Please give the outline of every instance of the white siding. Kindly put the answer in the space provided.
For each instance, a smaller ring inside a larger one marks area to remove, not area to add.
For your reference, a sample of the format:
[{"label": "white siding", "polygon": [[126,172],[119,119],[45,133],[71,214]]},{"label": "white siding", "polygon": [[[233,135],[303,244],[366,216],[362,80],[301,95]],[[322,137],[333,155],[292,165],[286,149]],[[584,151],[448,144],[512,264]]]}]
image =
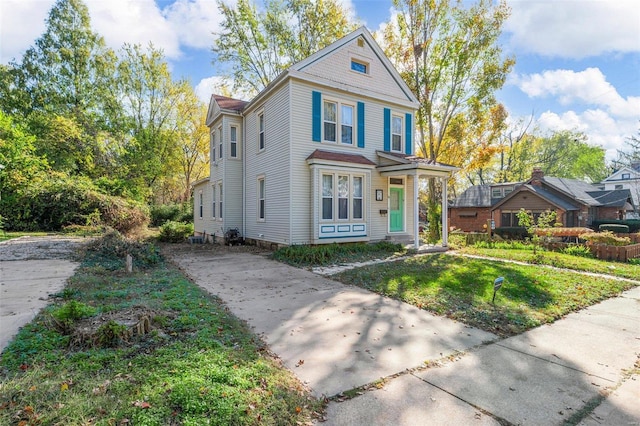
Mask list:
[{"label": "white siding", "polygon": [[[365,42],[363,47],[358,47],[357,39],[328,54],[321,59],[305,67],[302,71],[309,74],[323,78],[328,78],[337,83],[344,84],[367,90],[387,96],[395,97],[407,101],[407,96],[398,85],[396,81],[376,55],[372,48]],[[351,59],[368,63],[369,69],[368,75],[351,70]]]},{"label": "white siding", "polygon": [[[243,176],[242,145],[243,141],[242,122],[241,117],[231,116],[226,118],[224,125],[225,132],[224,147],[224,156],[223,160],[224,164],[224,191],[225,195],[223,207],[224,211],[223,218],[225,231],[231,228],[237,228],[242,232],[243,227],[242,220],[243,188],[242,182]],[[237,158],[231,158],[230,137],[230,127],[234,125],[237,129]]]},{"label": "white siding", "polygon": [[[245,176],[246,182],[246,192],[245,196],[246,208],[245,237],[259,240],[263,240],[283,244],[290,244],[289,217],[290,182],[289,166],[290,162],[289,153],[290,137],[289,130],[290,126],[289,115],[289,94],[288,85],[284,84],[266,97],[263,103],[257,106],[246,114],[245,118],[246,134],[245,146],[246,166]],[[257,218],[257,182],[258,176],[264,176],[266,193],[265,202],[265,220],[261,223]],[[258,152],[258,143],[257,112],[264,111],[265,127],[265,150]]]},{"label": "white siding", "polygon": [[[207,235],[211,235],[218,224],[212,218],[212,211],[211,204],[212,200],[211,185],[208,180],[195,185],[193,190],[194,210],[194,234],[201,235],[206,232]],[[200,218],[199,211],[199,194],[203,193],[203,216]]]},{"label": "white siding", "polygon": [[[313,205],[320,202],[317,195],[318,184],[312,182],[311,168],[306,161],[307,157],[317,149],[362,155],[377,164],[378,160],[376,150],[382,151],[384,147],[383,109],[387,107],[397,114],[414,113],[410,109],[391,106],[376,99],[359,97],[348,93],[312,85],[294,80],[291,84],[291,138],[292,142],[291,157],[291,189],[292,208],[291,227],[292,231],[291,244],[302,244],[312,242],[317,221],[313,216]],[[341,144],[312,141],[312,93],[315,89],[326,96],[354,103],[359,101],[365,103],[365,148],[357,148],[357,133],[354,137],[354,146],[346,146]],[[387,201],[388,193],[388,179],[379,175],[374,168],[371,172],[371,180],[366,183],[365,216],[369,218],[368,228],[370,240],[384,239],[388,234],[388,216],[380,215],[380,210],[388,209]],[[413,226],[413,206],[411,202],[413,195],[412,180],[405,187],[405,217],[406,231],[412,233]],[[385,201],[380,202],[375,201],[375,189],[383,189]],[[406,183],[406,176],[399,176],[404,178]]]}]

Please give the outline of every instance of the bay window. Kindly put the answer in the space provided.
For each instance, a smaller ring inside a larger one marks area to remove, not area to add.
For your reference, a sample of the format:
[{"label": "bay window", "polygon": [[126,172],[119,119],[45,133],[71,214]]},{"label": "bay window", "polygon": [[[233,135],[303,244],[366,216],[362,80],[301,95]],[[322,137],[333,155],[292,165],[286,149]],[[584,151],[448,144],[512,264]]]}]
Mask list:
[{"label": "bay window", "polygon": [[322,197],[321,216],[322,220],[332,221],[335,217],[338,221],[360,220],[364,220],[364,177],[356,174],[337,172],[335,173],[322,173],[321,188]]}]

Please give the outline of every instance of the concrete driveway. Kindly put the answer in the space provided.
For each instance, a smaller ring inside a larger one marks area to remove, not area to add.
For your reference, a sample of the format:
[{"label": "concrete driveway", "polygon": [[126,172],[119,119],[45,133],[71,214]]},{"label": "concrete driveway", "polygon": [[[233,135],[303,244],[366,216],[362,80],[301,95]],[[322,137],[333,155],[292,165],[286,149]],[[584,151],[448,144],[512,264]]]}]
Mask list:
[{"label": "concrete driveway", "polygon": [[78,249],[85,240],[83,239],[47,236],[49,237],[22,237],[0,243],[0,352],[4,349],[21,327],[30,322],[42,308],[48,304],[49,295],[61,291],[64,287],[68,278],[72,276],[78,264],[71,260],[74,250]]},{"label": "concrete driveway", "polygon": [[[560,425],[567,421],[584,424],[634,425],[640,422],[639,375],[624,372],[640,366],[640,287],[554,323],[508,339],[501,339],[491,334],[355,287],[346,286],[308,271],[284,265],[262,256],[207,246],[184,246],[169,255],[197,284],[223,300],[234,314],[247,322],[294,373],[318,395],[332,396],[323,425],[455,425],[462,424],[495,425]],[[343,392],[371,383],[369,389],[350,399],[341,397]],[[425,362],[437,360],[434,367],[424,368]]]}]

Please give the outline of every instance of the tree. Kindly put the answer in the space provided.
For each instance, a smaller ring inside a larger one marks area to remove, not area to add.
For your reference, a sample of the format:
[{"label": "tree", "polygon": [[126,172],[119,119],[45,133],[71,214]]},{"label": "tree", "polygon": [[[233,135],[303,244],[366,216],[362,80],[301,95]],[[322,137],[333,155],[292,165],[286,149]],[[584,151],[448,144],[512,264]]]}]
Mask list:
[{"label": "tree", "polygon": [[632,162],[636,162],[640,161],[640,129],[638,132],[638,136],[631,136],[625,139],[626,149],[622,151],[618,151],[618,158],[616,161],[616,165],[631,165]]},{"label": "tree", "polygon": [[213,62],[219,73],[234,81],[234,90],[249,93],[256,93],[262,90],[282,72],[294,63],[303,59],[353,30],[355,26],[349,22],[346,12],[338,0],[264,0],[264,11],[259,11],[255,3],[250,0],[239,0],[235,6],[226,3],[222,0],[218,0],[218,7],[223,19],[221,32],[215,34],[213,50],[217,58]]},{"label": "tree", "polygon": [[192,109],[195,99],[192,88],[186,80],[173,81],[162,51],[151,45],[144,51],[140,45],[125,45],[119,54],[122,58],[118,66],[118,87],[122,103],[121,127],[127,131],[124,146],[123,171],[133,193],[138,193],[140,197],[149,198],[153,193],[152,188],[161,188],[164,184],[163,180],[173,178],[180,170],[180,160],[181,154],[180,137],[186,133],[182,126],[190,127],[188,114],[200,114]]},{"label": "tree", "polygon": [[[464,152],[473,142],[474,132],[460,132],[460,126],[468,126],[486,120],[497,103],[493,93],[502,87],[514,63],[513,58],[503,58],[498,42],[502,26],[509,15],[509,9],[504,1],[494,6],[491,0],[482,0],[466,9],[461,1],[454,3],[449,0],[393,0],[398,13],[396,21],[388,24],[383,34],[387,53],[417,97],[420,104],[417,114],[418,148],[419,154],[431,160],[459,165],[460,151]],[[429,179],[430,209],[437,209],[439,205],[435,179]],[[439,232],[437,221],[431,224],[430,231],[433,239]],[[450,161],[448,157],[457,152],[458,162]],[[487,147],[494,142],[492,138],[481,142]]]},{"label": "tree", "polygon": [[586,136],[582,133],[567,131],[554,132],[551,136],[541,138],[540,148],[536,156],[536,166],[540,167],[549,176],[577,179],[594,183],[599,182],[609,174],[605,161],[605,150],[601,147],[588,144]]},{"label": "tree", "polygon": [[94,161],[99,160],[102,151],[96,136],[110,127],[104,112],[112,101],[113,95],[109,88],[113,86],[112,77],[114,73],[115,53],[105,46],[104,40],[92,30],[87,6],[80,0],[58,0],[50,10],[45,31],[23,55],[21,63],[12,63],[0,70],[0,78],[3,83],[1,109],[25,122],[31,132],[37,137],[35,143],[39,153],[46,155],[54,169],[74,174],[100,175],[105,169],[97,171],[94,167]]}]

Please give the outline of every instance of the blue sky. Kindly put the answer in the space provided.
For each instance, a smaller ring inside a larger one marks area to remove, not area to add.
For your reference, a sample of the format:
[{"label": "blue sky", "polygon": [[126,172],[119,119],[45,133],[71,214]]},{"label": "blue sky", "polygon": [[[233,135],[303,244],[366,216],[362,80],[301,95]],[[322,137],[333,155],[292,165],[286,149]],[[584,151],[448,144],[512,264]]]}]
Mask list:
[{"label": "blue sky", "polygon": [[[590,143],[604,147],[607,151],[607,159],[613,159],[627,137],[637,134],[640,127],[640,9],[637,0],[506,0],[513,11],[505,26],[501,42],[504,52],[516,56],[516,65],[505,86],[498,94],[498,98],[506,107],[514,121],[533,113],[536,126],[542,131],[566,129],[585,132]],[[212,32],[218,28],[220,19],[215,0],[85,0],[90,12],[94,29],[103,36],[110,47],[117,49],[125,42],[146,44],[150,42],[164,50],[175,77],[189,77],[202,99],[207,99],[218,79],[211,64]],[[44,30],[46,17],[55,0],[0,0],[0,63],[7,63],[13,58],[20,60],[22,54]],[[393,15],[392,0],[340,0],[351,12],[351,17],[375,32]],[[236,0],[224,0],[231,4]]]}]

